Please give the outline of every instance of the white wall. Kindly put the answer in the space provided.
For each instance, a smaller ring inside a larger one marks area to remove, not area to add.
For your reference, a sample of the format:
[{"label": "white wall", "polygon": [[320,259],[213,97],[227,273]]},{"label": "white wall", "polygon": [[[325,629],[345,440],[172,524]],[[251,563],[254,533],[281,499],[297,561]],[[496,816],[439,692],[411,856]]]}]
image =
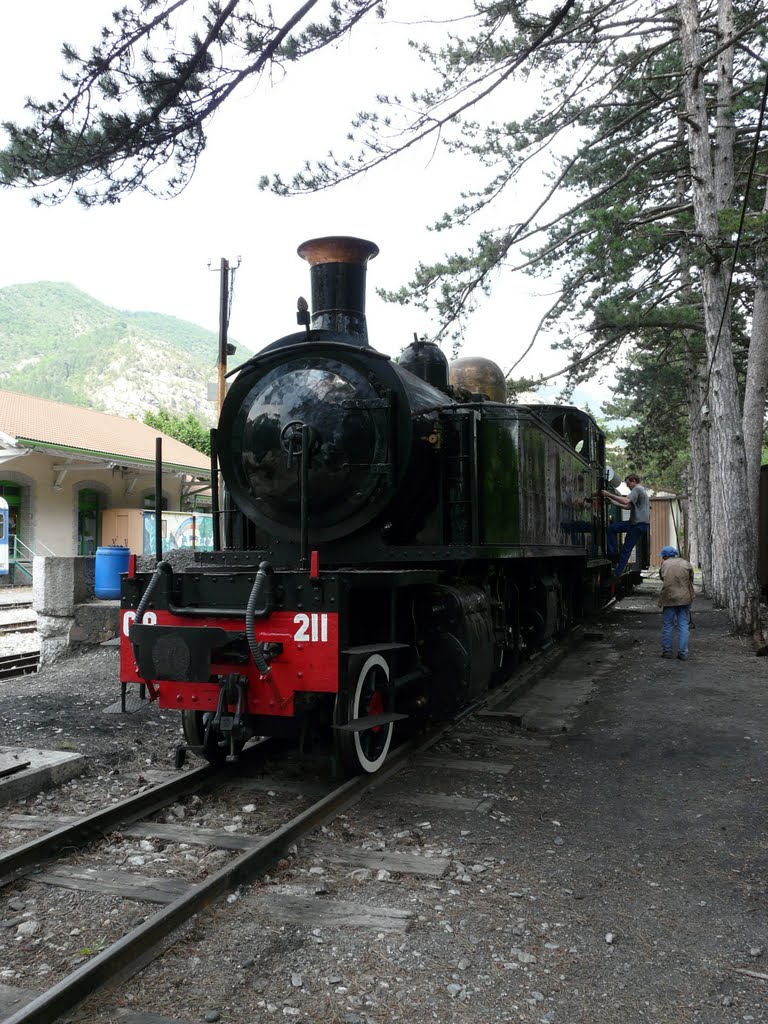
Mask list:
[{"label": "white wall", "polygon": [[[120,469],[111,470],[106,464],[95,462],[82,469],[68,471],[60,482],[60,489],[53,488],[58,474],[53,467],[64,463],[62,456],[30,451],[27,455],[0,464],[0,478],[29,488],[29,511],[32,517],[24,523],[22,540],[38,554],[52,553],[61,556],[77,555],[78,511],[78,493],[83,488],[95,490],[101,494],[102,508],[142,508],[144,494],[155,490],[154,466],[125,475]],[[163,490],[170,510],[180,510],[183,480],[179,477],[163,476]]]}]

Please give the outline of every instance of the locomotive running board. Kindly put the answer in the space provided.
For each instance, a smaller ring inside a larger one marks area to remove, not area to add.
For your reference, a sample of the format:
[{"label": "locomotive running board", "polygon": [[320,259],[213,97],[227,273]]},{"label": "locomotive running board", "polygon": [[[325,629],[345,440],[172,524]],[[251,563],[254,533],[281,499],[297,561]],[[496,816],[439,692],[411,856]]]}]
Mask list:
[{"label": "locomotive running board", "polygon": [[384,642],[375,644],[354,646],[343,649],[341,653],[345,655],[356,655],[363,656],[369,654],[397,650],[406,649],[411,645],[395,642]]},{"label": "locomotive running board", "polygon": [[398,713],[383,713],[378,715],[368,716],[352,720],[345,724],[333,728],[339,731],[360,732],[370,729],[408,718],[409,716]]}]

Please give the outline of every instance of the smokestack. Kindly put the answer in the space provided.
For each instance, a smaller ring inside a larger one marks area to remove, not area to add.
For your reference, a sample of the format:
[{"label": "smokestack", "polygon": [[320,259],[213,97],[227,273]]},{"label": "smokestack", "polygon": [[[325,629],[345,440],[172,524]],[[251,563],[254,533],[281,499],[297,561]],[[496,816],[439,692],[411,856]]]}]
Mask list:
[{"label": "smokestack", "polygon": [[368,260],[375,257],[380,249],[370,241],[347,236],[332,236],[309,240],[298,247],[298,254],[309,263],[311,269],[312,329],[323,329],[352,336],[349,341],[368,346],[365,310],[366,265]]}]

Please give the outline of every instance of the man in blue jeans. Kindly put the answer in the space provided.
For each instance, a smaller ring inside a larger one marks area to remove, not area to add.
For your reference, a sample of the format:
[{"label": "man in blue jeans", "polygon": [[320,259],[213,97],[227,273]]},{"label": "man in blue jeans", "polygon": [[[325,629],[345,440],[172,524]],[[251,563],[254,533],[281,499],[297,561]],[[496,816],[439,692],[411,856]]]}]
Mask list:
[{"label": "man in blue jeans", "polygon": [[625,483],[630,489],[629,495],[625,496],[603,489],[599,493],[613,504],[623,509],[630,509],[630,520],[611,523],[608,527],[607,543],[609,555],[614,558],[618,555],[617,535],[625,533],[626,535],[617,564],[613,572],[614,577],[619,577],[625,569],[634,548],[641,536],[649,533],[650,523],[650,504],[647,492],[641,485],[640,476],[631,472],[625,479]]},{"label": "man in blue jeans", "polygon": [[659,570],[663,585],[658,604],[663,608],[662,645],[662,658],[672,658],[673,632],[677,623],[678,641],[677,659],[688,660],[688,651],[690,608],[694,598],[693,569],[690,563],[679,555],[677,549],[672,546],[665,546],[660,553],[662,563]]}]

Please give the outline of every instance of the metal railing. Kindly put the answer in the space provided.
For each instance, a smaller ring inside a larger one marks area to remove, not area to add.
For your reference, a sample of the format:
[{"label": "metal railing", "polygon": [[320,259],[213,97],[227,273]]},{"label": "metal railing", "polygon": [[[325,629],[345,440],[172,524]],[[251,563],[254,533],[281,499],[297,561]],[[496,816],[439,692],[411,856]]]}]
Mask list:
[{"label": "metal railing", "polygon": [[37,542],[36,547],[41,550],[33,550],[15,534],[11,539],[9,566],[11,573],[11,582],[15,585],[19,583],[19,575],[20,573],[24,582],[31,582],[33,577],[33,560],[36,554],[44,553],[52,557],[56,554],[41,542]]}]

